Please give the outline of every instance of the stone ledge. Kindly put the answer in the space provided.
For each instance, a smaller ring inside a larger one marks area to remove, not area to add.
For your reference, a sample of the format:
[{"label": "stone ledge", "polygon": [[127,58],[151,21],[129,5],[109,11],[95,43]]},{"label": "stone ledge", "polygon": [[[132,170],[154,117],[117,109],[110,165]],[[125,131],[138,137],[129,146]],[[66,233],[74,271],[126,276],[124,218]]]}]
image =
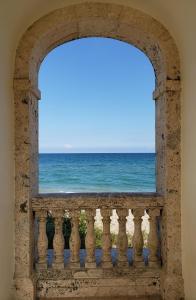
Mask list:
[{"label": "stone ledge", "polygon": [[159,278],[149,277],[148,278],[144,277],[135,278],[127,277],[125,278],[120,277],[116,278],[99,278],[101,279],[89,278],[60,280],[37,280],[37,296],[42,298],[49,299],[53,297],[60,298],[65,298],[84,297],[86,300],[86,297],[98,297],[109,297],[107,298],[114,297],[138,297],[143,297],[146,295],[147,297],[160,295],[160,282]]},{"label": "stone ledge", "polygon": [[62,298],[44,298],[42,297],[37,300],[41,300],[73,300],[105,300],[161,300],[161,297],[157,295],[158,296],[153,296],[135,297],[130,296],[112,297],[80,297]]},{"label": "stone ledge", "polygon": [[122,268],[115,267],[108,269],[103,269],[98,267],[94,269],[91,269],[81,268],[77,270],[73,269],[65,269],[59,270],[49,269],[42,271],[37,271],[36,278],[37,276],[37,280],[43,281],[52,280],[70,280],[74,279],[79,280],[88,279],[106,279],[127,278],[131,278],[134,282],[135,280],[139,280],[142,278],[156,278],[156,279],[160,278],[161,268],[152,268],[144,266],[141,268],[135,268],[131,266],[125,269],[120,269]]},{"label": "stone ledge", "polygon": [[106,208],[108,207],[113,209],[118,208],[135,208],[140,207],[145,209],[152,207],[164,207],[164,197],[155,193],[93,193],[84,193],[62,194],[58,194],[41,194],[36,197],[32,198],[32,206],[33,210],[38,210],[40,209],[49,210],[61,208],[62,209],[71,209],[75,208],[79,209],[83,209],[91,207],[96,209],[101,208]]}]

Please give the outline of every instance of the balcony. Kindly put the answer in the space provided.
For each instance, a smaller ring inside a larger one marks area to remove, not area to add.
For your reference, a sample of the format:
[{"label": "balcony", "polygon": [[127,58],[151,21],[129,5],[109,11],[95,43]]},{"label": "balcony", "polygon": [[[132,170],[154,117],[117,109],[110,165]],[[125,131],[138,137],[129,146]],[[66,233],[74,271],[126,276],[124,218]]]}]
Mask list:
[{"label": "balcony", "polygon": [[[52,194],[44,194],[32,199],[32,207],[34,218],[34,254],[35,278],[37,285],[37,297],[42,299],[93,297],[109,297],[138,296],[136,297],[148,296],[148,299],[157,299],[160,294],[161,256],[161,215],[163,207],[163,198],[155,194],[106,194],[60,194],[56,195]],[[95,241],[95,217],[98,211],[102,221],[102,248],[96,248]],[[111,238],[111,224],[114,213],[116,214],[118,223],[117,248],[112,247]],[[81,238],[79,232],[79,222],[81,210],[85,214],[86,222],[85,249],[80,249],[85,246],[81,244]],[[53,222],[54,230],[53,245],[53,249],[48,249],[48,238],[46,234],[46,225],[49,215]],[[132,248],[128,247],[127,228],[127,220],[131,213],[134,228],[132,242]],[[65,218],[69,218],[71,226],[71,230],[69,240],[69,247],[65,247],[66,245],[63,233],[63,226]],[[142,224],[144,216],[149,227],[149,232],[145,246],[142,231]]]}]

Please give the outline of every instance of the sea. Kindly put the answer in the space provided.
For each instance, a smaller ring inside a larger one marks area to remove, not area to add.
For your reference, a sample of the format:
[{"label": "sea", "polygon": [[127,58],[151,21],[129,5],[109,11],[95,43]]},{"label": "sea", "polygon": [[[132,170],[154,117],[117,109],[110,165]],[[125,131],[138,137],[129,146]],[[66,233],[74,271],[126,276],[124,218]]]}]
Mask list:
[{"label": "sea", "polygon": [[155,163],[156,157],[155,153],[77,153],[71,154],[65,153],[51,153],[47,154],[41,153],[39,156],[39,193],[64,193],[109,192],[155,192],[156,181],[155,178]]}]

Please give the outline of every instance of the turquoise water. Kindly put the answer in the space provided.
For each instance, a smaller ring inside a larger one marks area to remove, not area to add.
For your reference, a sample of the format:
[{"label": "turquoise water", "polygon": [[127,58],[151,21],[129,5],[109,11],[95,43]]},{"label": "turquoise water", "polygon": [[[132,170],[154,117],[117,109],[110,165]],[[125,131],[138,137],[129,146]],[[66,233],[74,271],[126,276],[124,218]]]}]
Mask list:
[{"label": "turquoise water", "polygon": [[82,154],[39,154],[39,191],[42,193],[52,193],[91,192],[155,192],[155,153],[108,153],[104,154],[100,153]]}]

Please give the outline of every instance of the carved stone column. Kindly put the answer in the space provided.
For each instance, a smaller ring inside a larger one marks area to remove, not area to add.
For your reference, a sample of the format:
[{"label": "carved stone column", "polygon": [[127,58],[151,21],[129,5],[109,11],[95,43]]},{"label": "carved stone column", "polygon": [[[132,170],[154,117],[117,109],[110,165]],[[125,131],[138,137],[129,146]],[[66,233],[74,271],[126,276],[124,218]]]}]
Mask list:
[{"label": "carved stone column", "polygon": [[38,99],[40,99],[40,93],[38,89],[34,87],[28,78],[22,77],[22,79],[14,79],[15,112],[15,193],[15,262],[14,281],[16,297],[20,299],[26,299],[30,300],[35,299],[35,288],[36,284],[32,275],[34,256],[34,238],[33,234],[34,230],[33,217],[30,198],[38,193],[38,145],[37,127],[38,121]]},{"label": "carved stone column", "polygon": [[70,267],[73,268],[80,268],[80,257],[79,257],[81,242],[80,243],[79,226],[79,221],[80,211],[76,210],[72,210],[71,212],[70,210],[71,222],[71,227],[70,246],[70,250],[71,254],[70,259]]},{"label": "carved stone column", "polygon": [[156,267],[160,265],[160,263],[157,254],[159,246],[159,242],[157,228],[157,218],[160,214],[160,209],[158,208],[152,208],[154,209],[149,209],[148,211],[150,226],[150,230],[148,240],[149,256],[148,263],[150,267]]},{"label": "carved stone column", "polygon": [[96,267],[95,254],[95,238],[94,227],[94,223],[95,209],[88,209],[86,210],[87,224],[87,232],[85,240],[86,252],[87,253],[86,258],[85,267],[88,268],[94,268]]},{"label": "carved stone column", "polygon": [[118,249],[118,266],[123,267],[129,266],[128,265],[127,253],[128,245],[128,240],[126,232],[126,222],[127,222],[126,218],[128,215],[128,209],[124,208],[122,209],[117,209],[118,220],[119,224],[119,230],[117,243]]},{"label": "carved stone column", "polygon": [[64,267],[64,242],[63,229],[64,211],[62,210],[53,211],[53,212],[55,227],[55,233],[53,242],[54,252],[54,258],[53,262],[52,267],[56,269],[63,269]]},{"label": "carved stone column", "polygon": [[41,210],[36,212],[36,217],[38,218],[39,222],[38,237],[37,242],[38,260],[37,265],[36,263],[36,268],[39,270],[47,269],[47,257],[48,241],[46,233],[46,224],[47,212],[43,210]]},{"label": "carved stone column", "polygon": [[103,224],[103,228],[102,245],[103,252],[102,261],[102,267],[104,268],[108,268],[112,267],[111,252],[111,244],[110,225],[110,218],[112,214],[112,210],[110,209],[101,209],[101,214],[103,218],[102,220]]},{"label": "carved stone column", "polygon": [[134,265],[137,266],[142,266],[144,265],[143,258],[142,253],[143,255],[143,238],[141,225],[142,223],[142,217],[144,214],[144,209],[138,208],[132,210],[132,213],[134,217],[134,232],[133,239],[134,257]]},{"label": "carved stone column", "polygon": [[[157,90],[155,97],[157,104],[163,109],[160,111],[161,119],[165,121],[162,125],[162,134],[159,135],[159,139],[162,139],[164,143],[163,148],[164,156],[163,167],[164,175],[161,183],[163,190],[157,189],[158,193],[163,193],[165,198],[164,207],[161,219],[162,226],[161,233],[161,255],[163,267],[161,277],[161,295],[163,299],[179,299],[184,297],[181,258],[181,213],[180,208],[181,200],[181,182],[180,178],[181,174],[181,105],[180,96],[181,90],[180,75],[180,69],[178,65],[173,64],[175,67],[175,76],[171,76],[167,74],[167,79],[162,87]],[[158,161],[159,169],[163,168]],[[172,64],[174,58],[172,56]]]}]

